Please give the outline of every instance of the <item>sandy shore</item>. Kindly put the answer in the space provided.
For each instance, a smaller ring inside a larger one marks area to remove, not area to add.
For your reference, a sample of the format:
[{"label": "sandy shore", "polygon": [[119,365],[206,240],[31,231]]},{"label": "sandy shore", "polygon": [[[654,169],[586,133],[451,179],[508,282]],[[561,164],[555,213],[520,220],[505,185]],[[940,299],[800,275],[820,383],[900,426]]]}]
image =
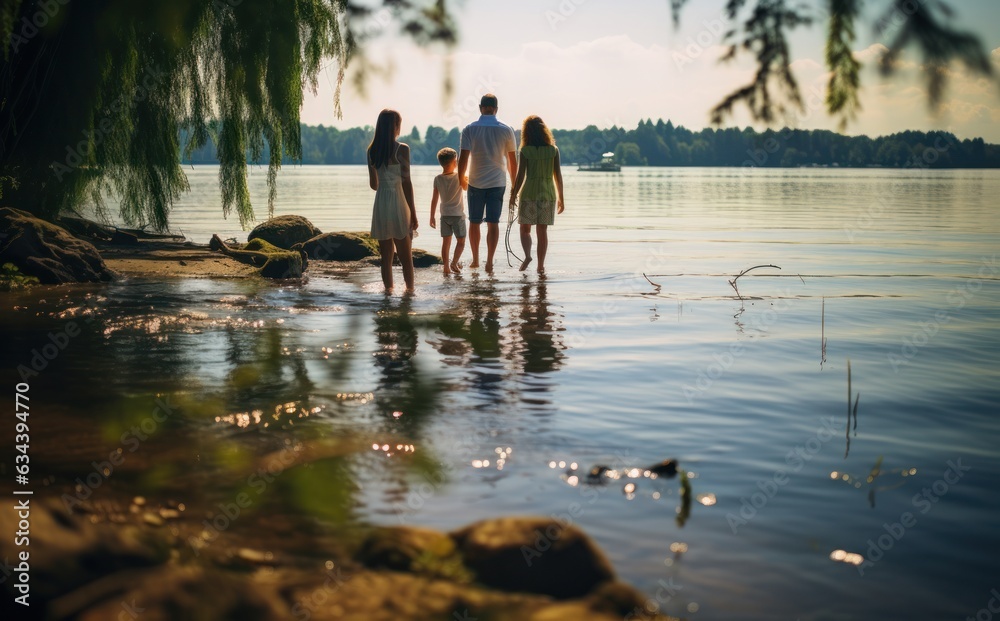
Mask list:
[{"label": "sandy shore", "polygon": [[158,240],[156,241],[141,241],[136,245],[125,246],[121,245],[95,244],[109,269],[127,277],[173,278],[244,278],[256,276],[256,269],[219,253],[211,251],[207,245],[202,245]]}]

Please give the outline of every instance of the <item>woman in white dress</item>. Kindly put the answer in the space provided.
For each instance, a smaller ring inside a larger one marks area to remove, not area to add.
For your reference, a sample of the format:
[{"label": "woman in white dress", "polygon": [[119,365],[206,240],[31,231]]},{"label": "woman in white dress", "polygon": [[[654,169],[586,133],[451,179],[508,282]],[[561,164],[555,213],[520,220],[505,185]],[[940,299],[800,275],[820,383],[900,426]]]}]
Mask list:
[{"label": "woman in white dress", "polygon": [[410,150],[407,144],[398,142],[401,125],[401,115],[393,110],[385,109],[379,115],[376,125],[374,137],[368,149],[368,163],[370,186],[376,193],[373,210],[371,236],[378,241],[381,258],[381,275],[387,292],[393,290],[392,264],[394,253],[399,256],[407,291],[414,290],[414,273],[411,248],[412,235],[418,225],[410,173]]}]

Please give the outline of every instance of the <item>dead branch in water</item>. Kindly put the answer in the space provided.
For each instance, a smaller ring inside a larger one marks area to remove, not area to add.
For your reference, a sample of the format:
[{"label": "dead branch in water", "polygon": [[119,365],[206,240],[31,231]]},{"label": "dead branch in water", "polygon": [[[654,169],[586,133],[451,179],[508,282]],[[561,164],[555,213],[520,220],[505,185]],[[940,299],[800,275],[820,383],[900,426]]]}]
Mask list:
[{"label": "dead branch in water", "polygon": [[655,293],[659,293],[662,287],[658,284],[652,281],[648,278],[645,273],[642,273],[643,277],[654,287],[655,287]]},{"label": "dead branch in water", "polygon": [[767,264],[765,265],[758,265],[747,269],[741,272],[732,279],[728,281],[741,301],[744,299],[739,291],[736,283],[739,278],[754,270],[762,268],[771,268],[780,270],[781,268],[778,266]]}]

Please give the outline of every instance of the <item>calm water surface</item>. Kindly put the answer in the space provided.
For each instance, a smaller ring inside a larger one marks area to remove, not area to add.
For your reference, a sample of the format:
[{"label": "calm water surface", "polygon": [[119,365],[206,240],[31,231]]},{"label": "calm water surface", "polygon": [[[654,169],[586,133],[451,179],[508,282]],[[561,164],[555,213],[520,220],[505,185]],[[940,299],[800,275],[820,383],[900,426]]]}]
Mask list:
[{"label": "calm water surface", "polygon": [[[365,448],[344,463],[357,487],[349,495],[310,488],[309,506],[342,503],[353,520],[450,528],[501,514],[543,514],[570,519],[596,538],[621,575],[650,594],[650,607],[696,619],[774,619],[967,618],[985,607],[1000,582],[997,479],[1000,474],[998,267],[1000,173],[993,171],[630,169],[617,176],[567,172],[567,210],[552,231],[547,278],[503,267],[492,277],[471,271],[449,279],[434,270],[419,270],[415,297],[383,296],[377,269],[313,265],[304,285],[202,280],[138,281],[1,296],[6,368],[13,368],[82,305],[98,309],[85,325],[85,346],[69,346],[32,385],[45,407],[105,422],[105,432],[75,443],[72,457],[51,466],[55,484],[70,483],[108,450],[127,417],[112,412],[157,393],[200,404],[200,415],[156,431],[165,440],[193,441],[202,464],[159,456],[156,444],[141,447],[150,474],[117,484],[223,500],[232,492],[205,474],[221,446],[248,459],[315,435],[357,437]],[[283,170],[275,212],[303,214],[323,230],[366,230],[373,198],[362,167],[303,167]],[[188,172],[192,187],[173,213],[174,228],[193,240],[244,235],[236,221],[221,219],[215,167],[196,167]],[[692,474],[693,503],[681,514],[678,480],[617,480],[595,488],[579,481],[590,466],[641,467],[671,456]],[[421,227],[416,246],[439,252],[437,232],[426,226],[434,167],[414,172]],[[265,205],[264,171],[251,176],[256,205]],[[768,264],[737,280],[742,302],[728,282],[745,268]],[[410,447],[427,461],[413,469]]]}]

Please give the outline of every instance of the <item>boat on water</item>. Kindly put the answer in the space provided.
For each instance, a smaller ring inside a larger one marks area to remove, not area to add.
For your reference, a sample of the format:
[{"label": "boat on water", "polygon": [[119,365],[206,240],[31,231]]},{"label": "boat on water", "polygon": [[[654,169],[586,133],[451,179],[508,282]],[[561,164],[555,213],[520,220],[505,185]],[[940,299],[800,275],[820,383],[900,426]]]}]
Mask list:
[{"label": "boat on water", "polygon": [[608,152],[603,154],[600,161],[581,165],[578,167],[578,171],[593,172],[621,172],[621,166],[614,161],[614,152]]}]

